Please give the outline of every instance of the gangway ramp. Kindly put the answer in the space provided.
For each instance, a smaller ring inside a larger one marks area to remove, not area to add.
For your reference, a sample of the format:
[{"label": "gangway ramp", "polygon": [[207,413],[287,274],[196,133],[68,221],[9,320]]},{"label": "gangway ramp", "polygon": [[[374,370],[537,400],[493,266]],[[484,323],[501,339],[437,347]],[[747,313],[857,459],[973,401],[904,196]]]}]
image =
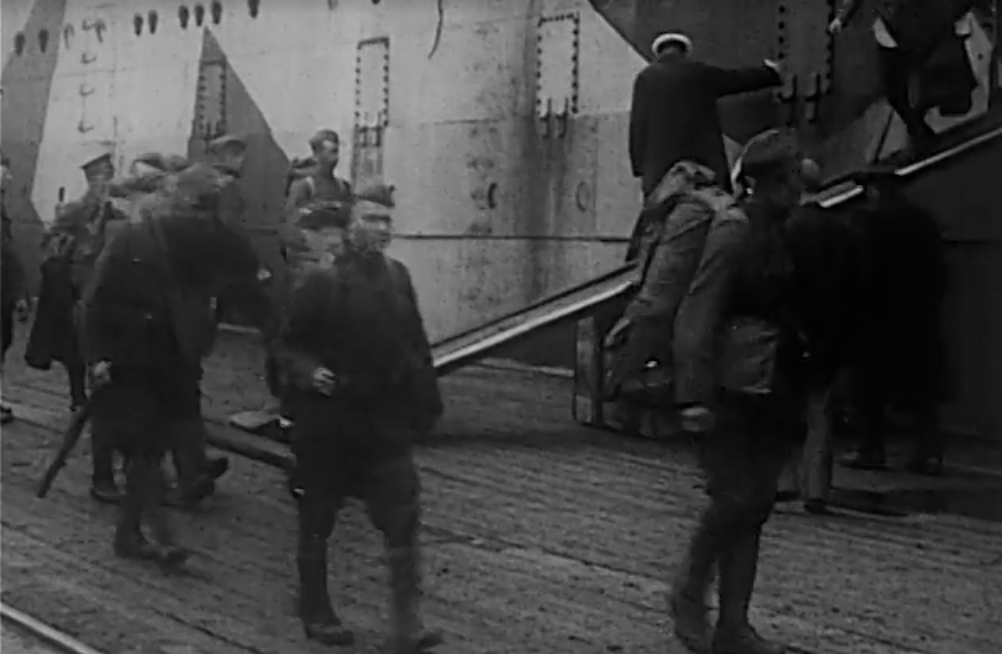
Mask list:
[{"label": "gangway ramp", "polygon": [[[573,287],[546,297],[523,308],[496,318],[474,328],[460,332],[435,342],[432,346],[434,366],[439,376],[447,375],[462,367],[469,365],[544,329],[576,321],[588,314],[599,310],[626,295],[635,282],[635,265],[627,264]],[[230,425],[252,433],[261,433],[278,422],[278,416],[273,409],[241,412],[230,416]]]}]

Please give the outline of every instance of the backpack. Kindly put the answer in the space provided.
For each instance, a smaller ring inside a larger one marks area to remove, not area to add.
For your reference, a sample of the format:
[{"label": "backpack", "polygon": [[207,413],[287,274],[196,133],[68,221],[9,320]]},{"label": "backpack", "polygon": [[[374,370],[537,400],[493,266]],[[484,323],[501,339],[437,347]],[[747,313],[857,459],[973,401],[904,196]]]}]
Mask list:
[{"label": "backpack", "polygon": [[674,401],[672,353],[674,333],[674,321],[700,263],[707,235],[715,221],[732,219],[738,209],[732,196],[717,187],[694,188],[690,186],[665,199],[668,204],[667,215],[658,223],[651,224],[641,249],[639,279],[632,298],[623,315],[606,336],[603,394],[606,401],[620,401],[649,406],[664,406]]}]

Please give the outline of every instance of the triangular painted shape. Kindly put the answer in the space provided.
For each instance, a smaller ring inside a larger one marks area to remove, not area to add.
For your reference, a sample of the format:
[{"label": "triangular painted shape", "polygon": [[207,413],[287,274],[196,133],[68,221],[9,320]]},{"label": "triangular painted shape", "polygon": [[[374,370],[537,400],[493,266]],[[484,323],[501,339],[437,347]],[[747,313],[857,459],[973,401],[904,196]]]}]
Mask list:
[{"label": "triangular painted shape", "polygon": [[[252,228],[274,228],[284,205],[285,178],[290,162],[289,158],[275,140],[270,126],[263,113],[230,63],[218,40],[207,28],[204,33],[200,66],[220,64],[224,71],[224,91],[222,101],[223,133],[242,136],[248,140],[248,155],[242,183],[243,198],[247,204],[246,225]],[[205,140],[199,125],[198,93],[196,89],[196,108],[189,140],[188,155],[194,157],[204,152]]]},{"label": "triangular painted shape", "polygon": [[[62,26],[65,18],[67,0],[35,0],[22,31],[25,36],[25,48],[21,54],[11,53],[0,76],[3,92],[2,102],[1,149],[11,161],[11,172],[14,183],[14,192],[6,199],[17,225],[27,224],[38,230],[42,224],[39,213],[31,200],[31,193],[36,177],[40,145],[43,138],[53,79],[63,40]],[[46,50],[41,52],[39,34],[47,33]],[[29,270],[34,267],[25,262]]]},{"label": "triangular painted shape", "polygon": [[[291,160],[276,141],[269,124],[263,113],[230,63],[218,40],[209,29],[205,29],[200,60],[200,69],[210,66],[221,66],[223,73],[223,90],[219,114],[222,119],[221,130],[211,134],[203,134],[200,124],[200,84],[196,86],[195,109],[188,144],[188,157],[197,158],[204,152],[207,141],[223,134],[238,135],[247,140],[248,148],[244,171],[239,184],[241,197],[245,210],[243,216],[244,224],[265,264],[275,271],[283,271],[284,265],[279,254],[278,224],[281,219],[285,201],[285,182]],[[244,322],[241,318],[224,309],[228,322]],[[220,299],[221,304],[227,305],[225,298]]]}]

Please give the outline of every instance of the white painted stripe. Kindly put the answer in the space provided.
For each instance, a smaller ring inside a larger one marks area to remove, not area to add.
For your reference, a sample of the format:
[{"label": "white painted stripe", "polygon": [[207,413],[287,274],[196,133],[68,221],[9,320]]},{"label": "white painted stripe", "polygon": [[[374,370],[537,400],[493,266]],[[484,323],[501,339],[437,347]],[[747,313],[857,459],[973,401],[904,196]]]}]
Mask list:
[{"label": "white painted stripe", "polygon": [[73,654],[103,654],[88,646],[69,635],[51,627],[30,616],[11,607],[5,603],[0,603],[0,615],[3,619],[11,622],[51,645],[63,651]]}]

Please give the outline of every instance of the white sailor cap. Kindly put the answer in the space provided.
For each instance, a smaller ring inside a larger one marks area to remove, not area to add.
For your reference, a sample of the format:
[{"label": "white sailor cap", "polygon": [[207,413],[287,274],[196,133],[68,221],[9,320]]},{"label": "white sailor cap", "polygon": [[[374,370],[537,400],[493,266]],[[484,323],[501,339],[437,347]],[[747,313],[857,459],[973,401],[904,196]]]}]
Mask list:
[{"label": "white sailor cap", "polygon": [[658,56],[663,48],[669,45],[679,45],[687,52],[691,51],[692,47],[692,42],[690,38],[684,34],[675,32],[667,32],[661,34],[655,38],[652,44],[652,51],[654,56]]}]

